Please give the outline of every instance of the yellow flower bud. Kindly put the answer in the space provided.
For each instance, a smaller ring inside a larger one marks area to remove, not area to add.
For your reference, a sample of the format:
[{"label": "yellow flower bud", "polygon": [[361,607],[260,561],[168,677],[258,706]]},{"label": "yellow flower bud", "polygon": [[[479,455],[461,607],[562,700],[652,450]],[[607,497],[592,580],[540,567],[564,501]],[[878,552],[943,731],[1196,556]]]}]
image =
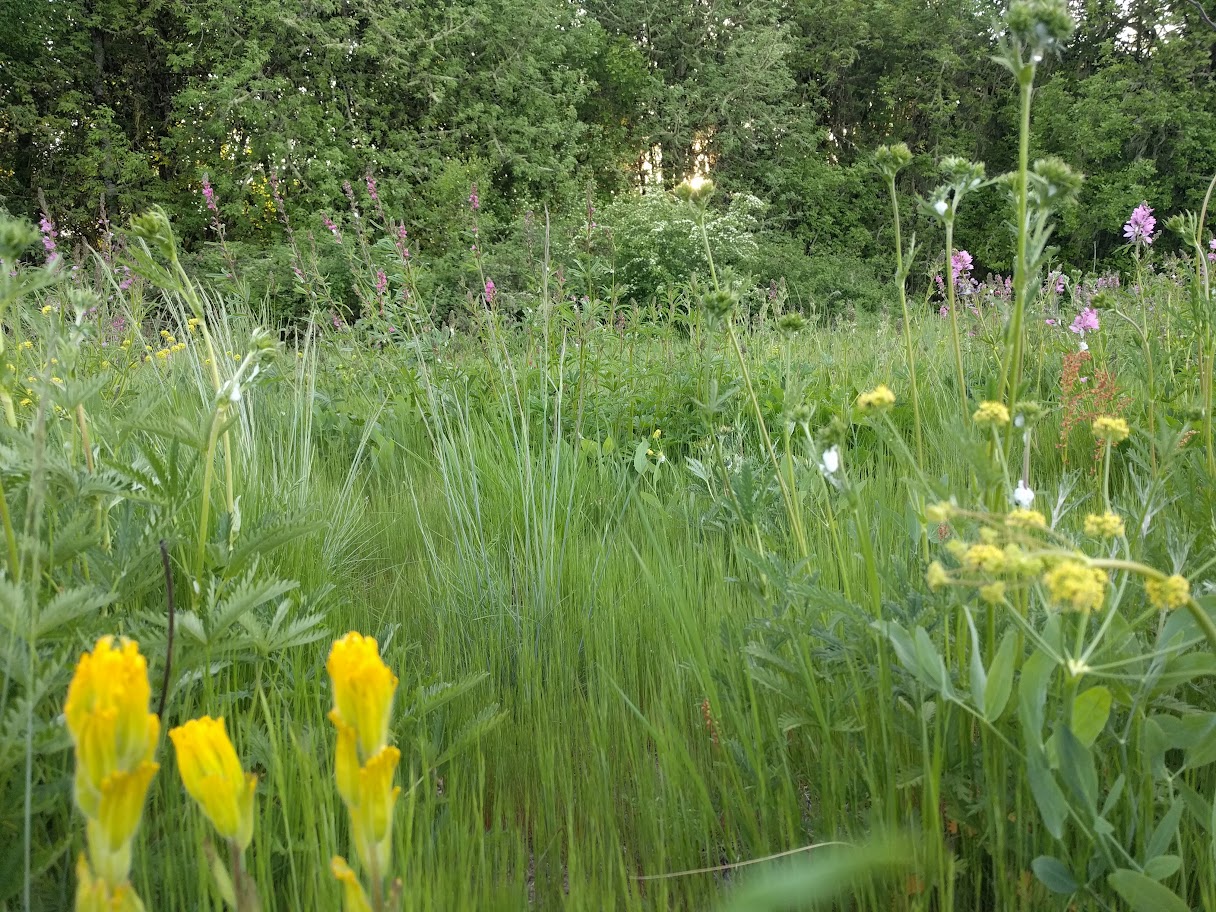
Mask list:
[{"label": "yellow flower bud", "polygon": [[229,738],[222,718],[201,717],[171,730],[169,734],[175,748],[179,774],[187,791],[196,802],[221,836],[236,843],[243,851],[252,840],[254,824],[254,795],[257,779],[255,775],[245,773]]},{"label": "yellow flower bud", "polygon": [[353,631],[333,643],[326,667],[333,683],[334,697],[334,712],[341,723],[355,730],[361,757],[365,759],[372,757],[386,744],[392,703],[398,680],[380,658],[376,640]]}]

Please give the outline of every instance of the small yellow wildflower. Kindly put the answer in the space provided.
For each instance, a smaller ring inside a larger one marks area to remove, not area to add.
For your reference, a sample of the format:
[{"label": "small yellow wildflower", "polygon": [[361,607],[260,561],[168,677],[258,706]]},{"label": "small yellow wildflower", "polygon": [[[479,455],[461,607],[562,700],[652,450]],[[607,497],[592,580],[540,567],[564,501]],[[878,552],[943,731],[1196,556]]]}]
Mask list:
[{"label": "small yellow wildflower", "polygon": [[941,524],[947,522],[953,517],[955,510],[954,506],[947,502],[940,502],[926,506],[925,512],[926,520],[931,523]]},{"label": "small yellow wildflower", "polygon": [[239,362],[242,360],[242,356],[239,354],[232,354],[232,357],[234,361]]},{"label": "small yellow wildflower", "polygon": [[175,352],[179,352],[183,350],[187,347],[185,343],[177,342],[171,347],[171,351]]},{"label": "small yellow wildflower", "polygon": [[1124,419],[1108,416],[1100,416],[1093,421],[1092,430],[1096,438],[1107,441],[1116,445],[1126,439],[1130,434],[1129,424]]},{"label": "small yellow wildflower", "polygon": [[160,330],[160,335],[163,339],[167,340],[171,338],[171,334],[166,330]]},{"label": "small yellow wildflower", "polygon": [[41,313],[44,315],[50,314],[53,310],[53,307],[50,305],[46,305],[41,308]]},{"label": "small yellow wildflower", "polygon": [[1006,563],[1006,573],[1015,578],[1024,578],[1037,575],[1043,569],[1043,559],[1028,554],[1019,544],[1009,543],[1004,548]]},{"label": "small yellow wildflower", "polygon": [[128,883],[113,886],[105,880],[94,875],[85,856],[82,852],[77,861],[77,886],[74,909],[78,912],[144,912],[144,906]]},{"label": "small yellow wildflower", "polygon": [[994,401],[983,401],[973,415],[973,420],[980,425],[1006,426],[1010,420],[1008,408],[1002,403]]},{"label": "small yellow wildflower", "polygon": [[23,407],[27,406],[32,405],[32,401],[29,397],[21,399],[19,405]]},{"label": "small yellow wildflower", "polygon": [[1015,508],[1006,517],[1006,525],[1014,528],[1031,529],[1043,529],[1047,528],[1046,518],[1041,512],[1030,509]]},{"label": "small yellow wildflower", "polygon": [[202,321],[198,318],[193,317],[188,319],[187,326],[188,331],[192,333],[196,331],[201,322]]},{"label": "small yellow wildflower", "polygon": [[942,564],[938,561],[933,561],[927,569],[926,578],[926,582],[931,590],[936,590],[949,584],[951,580],[948,572]]},{"label": "small yellow wildflower", "polygon": [[170,353],[168,349],[161,349],[156,352],[156,357],[160,360],[167,360]]},{"label": "small yellow wildflower", "polygon": [[245,774],[225,728],[224,720],[203,716],[171,730],[169,736],[175,747],[179,774],[187,791],[196,802],[221,836],[236,843],[243,851],[252,840],[254,824],[254,792],[257,782],[256,774]]},{"label": "small yellow wildflower", "polygon": [[988,604],[999,604],[1005,600],[1006,587],[1004,582],[998,581],[986,585],[980,588],[979,593],[981,600]]},{"label": "small yellow wildflower", "polygon": [[1088,613],[1100,607],[1105,599],[1108,581],[1105,573],[1099,569],[1090,567],[1077,560],[1064,560],[1043,575],[1042,582],[1047,589],[1052,601],[1061,607],[1084,613]]},{"label": "small yellow wildflower", "polygon": [[49,362],[50,365],[55,366],[59,364],[59,360],[56,358],[51,358]]},{"label": "small yellow wildflower", "polygon": [[132,340],[128,338],[123,340],[120,344],[120,347],[125,348],[123,349],[129,348],[132,343]]},{"label": "small yellow wildflower", "polygon": [[57,384],[62,384],[63,380],[56,376],[52,376],[50,379],[52,383]]},{"label": "small yellow wildflower", "polygon": [[400,750],[387,744],[390,713],[398,679],[381,659],[375,639],[353,631],[333,643],[326,667],[333,683],[334,705],[328,716],[338,732],[335,772],[339,792],[351,816],[352,834],[359,856],[368,869],[386,872],[389,860],[394,806],[402,789],[391,784],[400,758]]},{"label": "small yellow wildflower", "polygon": [[26,340],[21,343],[20,348],[26,350],[30,350],[33,346],[33,342],[30,340]]},{"label": "small yellow wildflower", "polygon": [[1145,580],[1145,590],[1151,604],[1157,609],[1170,610],[1186,605],[1190,599],[1190,585],[1188,580],[1179,574],[1174,574],[1163,580],[1151,578]]},{"label": "small yellow wildflower", "polygon": [[1006,559],[1004,551],[995,545],[986,543],[978,543],[970,546],[962,556],[962,563],[967,569],[971,570],[994,573],[998,573],[1005,569]]},{"label": "small yellow wildflower", "polygon": [[107,360],[103,360],[100,364],[101,369],[105,370],[111,368],[111,363]]},{"label": "small yellow wildflower", "polygon": [[654,439],[659,439],[662,433],[661,429],[657,429],[653,432],[652,437]]},{"label": "small yellow wildflower", "polygon": [[1101,514],[1090,514],[1086,516],[1084,523],[1084,530],[1086,535],[1097,538],[1107,538],[1122,537],[1125,533],[1124,519],[1116,513],[1108,512]]},{"label": "small yellow wildflower", "polygon": [[895,402],[895,397],[892,391],[884,384],[880,384],[873,389],[858,396],[857,405],[863,412],[874,411],[883,411],[891,407]]},{"label": "small yellow wildflower", "polygon": [[105,636],[98,640],[92,652],[82,654],[67,692],[64,714],[76,755],[74,790],[76,804],[88,819],[87,840],[91,870],[113,888],[126,883],[130,865],[130,842],[137,828],[148,786],[158,767],[152,760],[159,732],[159,719],[147,710],[150,696],[146,661],[133,641]]},{"label": "small yellow wildflower", "polygon": [[340,856],[334,856],[331,862],[331,871],[333,875],[343,886],[343,912],[372,912],[371,906],[367,896],[361,884],[345,859]]}]

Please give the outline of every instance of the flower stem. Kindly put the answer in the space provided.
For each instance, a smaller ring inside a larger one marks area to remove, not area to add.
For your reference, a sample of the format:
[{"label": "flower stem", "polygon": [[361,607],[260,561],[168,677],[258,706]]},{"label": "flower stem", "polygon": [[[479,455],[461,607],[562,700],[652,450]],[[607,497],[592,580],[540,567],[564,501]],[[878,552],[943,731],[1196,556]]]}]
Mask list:
[{"label": "flower stem", "polygon": [[921,416],[917,379],[916,361],[911,332],[910,319],[905,283],[906,277],[903,257],[900,210],[893,173],[888,179],[888,187],[892,205],[894,224],[896,260],[896,283],[902,311],[904,335],[914,417],[914,429],[918,461],[923,467],[924,457]]},{"label": "flower stem", "polygon": [[948,308],[951,321],[953,344],[956,368],[956,378],[960,407],[960,416],[965,424],[967,417],[967,395],[958,324],[957,314],[953,260],[953,218],[946,221],[946,269],[948,274],[947,287]]},{"label": "flower stem", "polygon": [[1028,73],[1019,77],[1020,99],[1019,159],[1016,187],[1017,223],[1017,245],[1014,284],[1014,306],[1010,321],[1005,362],[1002,366],[1000,390],[1001,399],[1008,389],[1010,413],[1014,414],[1021,381],[1023,349],[1023,328],[1029,279],[1028,248],[1028,188],[1030,116],[1034,74],[1034,67],[1028,67]]}]

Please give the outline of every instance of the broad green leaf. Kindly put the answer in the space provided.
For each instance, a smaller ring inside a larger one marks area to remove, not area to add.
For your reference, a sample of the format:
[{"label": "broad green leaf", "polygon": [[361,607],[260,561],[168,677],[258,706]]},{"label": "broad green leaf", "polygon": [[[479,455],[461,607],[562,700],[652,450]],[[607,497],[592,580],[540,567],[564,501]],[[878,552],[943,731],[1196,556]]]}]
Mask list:
[{"label": "broad green leaf", "polygon": [[775,868],[746,881],[727,900],[722,912],[783,912],[787,910],[827,908],[837,897],[852,894],[860,884],[908,866],[912,855],[912,847],[904,841],[888,841],[852,848],[833,847],[815,850],[805,861]]},{"label": "broad green leaf", "polygon": [[1170,808],[1159,822],[1149,839],[1146,848],[1146,855],[1151,858],[1162,855],[1167,852],[1174,841],[1185,805],[1181,798],[1176,798]]},{"label": "broad green leaf", "polygon": [[1190,908],[1174,892],[1144,874],[1128,869],[1120,869],[1107,876],[1107,880],[1111,887],[1130,907],[1133,912],[1191,912]]},{"label": "broad green leaf", "polygon": [[1080,742],[1068,727],[1061,726],[1055,733],[1059,750],[1060,776],[1074,797],[1086,807],[1092,815],[1096,815],[1096,808],[1098,784],[1094,758],[1091,750]]},{"label": "broad green leaf", "polygon": [[1018,693],[1019,703],[1018,710],[1025,738],[1031,744],[1041,748],[1046,696],[1052,674],[1056,666],[1052,658],[1042,651],[1037,651],[1023,664]]},{"label": "broad green leaf", "polygon": [[1069,895],[1076,892],[1078,884],[1065,864],[1053,856],[1039,856],[1033,860],[1031,867],[1036,877],[1050,890],[1055,893]]},{"label": "broad green leaf", "polygon": [[1079,742],[1087,748],[1092,746],[1106,724],[1111,710],[1112,696],[1108,688],[1101,686],[1095,686],[1077,695],[1073,702],[1071,730]]},{"label": "broad green leaf", "polygon": [[914,647],[917,660],[927,680],[944,695],[948,696],[952,693],[952,689],[944,661],[940,653],[932,642],[924,628],[919,626],[915,629],[914,638]]},{"label": "broad green leaf", "polygon": [[985,718],[991,722],[997,721],[1004,712],[1011,692],[1016,654],[1016,637],[1013,631],[1008,631],[1004,637],[988,671],[987,678],[987,685],[984,691],[984,704],[983,709]]},{"label": "broad green leaf", "polygon": [[1027,764],[1027,776],[1031,789],[1045,826],[1049,833],[1059,840],[1063,837],[1064,825],[1068,811],[1067,801],[1047,764],[1046,756],[1041,746],[1028,745]]},{"label": "broad green leaf", "polygon": [[1160,855],[1152,858],[1144,864],[1144,873],[1155,881],[1162,881],[1176,873],[1181,868],[1181,858],[1176,855]]}]

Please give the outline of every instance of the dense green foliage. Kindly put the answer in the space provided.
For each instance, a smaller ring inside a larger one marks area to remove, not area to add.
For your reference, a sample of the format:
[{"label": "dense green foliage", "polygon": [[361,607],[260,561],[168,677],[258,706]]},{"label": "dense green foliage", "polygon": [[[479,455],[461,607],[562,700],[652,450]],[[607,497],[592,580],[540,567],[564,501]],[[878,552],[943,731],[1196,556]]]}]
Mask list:
[{"label": "dense green foliage", "polygon": [[[276,172],[298,232],[321,233],[320,215],[349,212],[342,185],[375,176],[388,210],[410,226],[418,251],[440,263],[445,283],[460,275],[452,258],[468,247],[453,221],[474,183],[481,188],[487,232],[512,236],[529,210],[576,231],[589,193],[596,205],[640,185],[671,187],[698,167],[709,167],[721,188],[760,198],[777,253],[758,271],[787,279],[800,299],[820,299],[836,254],[871,260],[883,250],[884,211],[866,160],[877,143],[905,140],[916,154],[958,154],[1006,171],[1016,160],[1016,110],[1009,104],[1008,75],[993,63],[998,5],[982,0],[928,4],[915,0],[731,0],[660,4],[638,0],[447,0],[441,3],[370,0],[287,4],[214,0],[185,4],[128,0],[6,0],[0,47],[0,206],[37,219],[42,211],[75,238],[97,240],[103,212],[114,221],[154,203],[168,207],[188,247],[218,240],[199,188],[205,174],[214,186],[229,240],[262,248],[280,285],[291,281],[268,181]],[[1065,218],[1056,242],[1073,267],[1091,266],[1118,246],[1120,218],[1143,198],[1163,212],[1194,205],[1195,178],[1216,168],[1216,12],[1195,0],[1076,0],[1079,30],[1060,55],[1044,62],[1033,152],[1060,154],[1090,177],[1078,206]],[[1001,200],[991,191],[958,231],[984,271],[1009,269],[1002,220],[983,216]],[[929,190],[933,177],[927,161],[906,175],[906,189]],[[636,286],[629,293],[644,301],[662,288]]]}]

